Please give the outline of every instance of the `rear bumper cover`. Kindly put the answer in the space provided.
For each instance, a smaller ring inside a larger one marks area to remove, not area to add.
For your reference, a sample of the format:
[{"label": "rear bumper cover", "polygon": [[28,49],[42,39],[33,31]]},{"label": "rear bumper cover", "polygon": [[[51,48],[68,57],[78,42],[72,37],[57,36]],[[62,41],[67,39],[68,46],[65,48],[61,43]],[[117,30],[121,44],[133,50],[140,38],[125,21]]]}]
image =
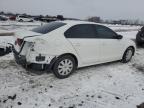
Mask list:
[{"label": "rear bumper cover", "polygon": [[44,70],[49,70],[47,71],[51,70],[52,65],[50,64],[43,64],[33,63],[29,63],[26,61],[26,57],[21,55],[18,55],[14,53],[15,60],[17,64],[21,65],[27,68],[30,68],[34,70],[41,70],[39,71]]},{"label": "rear bumper cover", "polygon": [[46,70],[51,71],[53,65],[57,59],[57,57],[55,57],[51,60],[50,64],[44,64],[32,63],[28,63],[25,56],[19,54],[14,48],[14,46],[12,49],[16,63],[25,67],[29,67],[35,70]]}]

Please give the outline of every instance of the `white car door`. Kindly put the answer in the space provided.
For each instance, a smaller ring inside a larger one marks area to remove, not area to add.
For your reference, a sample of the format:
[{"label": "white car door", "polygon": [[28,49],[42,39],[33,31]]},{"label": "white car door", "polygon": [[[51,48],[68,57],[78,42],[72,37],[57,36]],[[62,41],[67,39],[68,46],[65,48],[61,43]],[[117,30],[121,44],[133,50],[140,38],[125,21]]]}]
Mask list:
[{"label": "white car door", "polygon": [[102,62],[109,62],[114,60],[118,60],[122,58],[123,51],[124,47],[123,40],[121,39],[116,38],[117,36],[117,34],[115,32],[108,28],[104,26],[98,25],[96,25],[96,32],[98,33],[96,33],[98,37],[100,42],[102,43],[100,51],[101,58],[100,56]]},{"label": "white car door", "polygon": [[100,61],[100,50],[99,46],[102,44],[100,42],[96,37],[94,26],[95,25],[89,24],[78,24],[80,25],[76,25],[72,27],[68,30],[65,33],[66,38],[68,39],[75,49],[77,53],[81,59],[82,63],[84,64],[91,65],[89,64],[94,64]]}]

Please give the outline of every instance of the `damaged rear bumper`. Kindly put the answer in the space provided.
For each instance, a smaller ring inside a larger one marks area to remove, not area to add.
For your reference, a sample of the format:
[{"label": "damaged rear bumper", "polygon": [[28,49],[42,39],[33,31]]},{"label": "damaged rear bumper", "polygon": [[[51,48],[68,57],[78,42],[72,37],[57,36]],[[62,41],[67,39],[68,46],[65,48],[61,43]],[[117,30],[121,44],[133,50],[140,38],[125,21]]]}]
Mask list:
[{"label": "damaged rear bumper", "polygon": [[17,64],[24,65],[26,65],[27,64],[26,59],[26,57],[21,55],[20,56],[20,52],[17,52],[14,47],[13,44],[11,48],[14,55],[15,60]]},{"label": "damaged rear bumper", "polygon": [[[28,67],[33,69],[36,70],[44,70],[51,71],[53,65],[57,59],[56,57],[53,58],[49,64],[34,63],[31,63],[27,62],[26,56],[22,55],[19,54],[14,48],[14,46],[12,49],[16,63],[23,66],[28,68]],[[42,58],[35,57],[37,58],[35,59],[39,59],[38,60]]]}]

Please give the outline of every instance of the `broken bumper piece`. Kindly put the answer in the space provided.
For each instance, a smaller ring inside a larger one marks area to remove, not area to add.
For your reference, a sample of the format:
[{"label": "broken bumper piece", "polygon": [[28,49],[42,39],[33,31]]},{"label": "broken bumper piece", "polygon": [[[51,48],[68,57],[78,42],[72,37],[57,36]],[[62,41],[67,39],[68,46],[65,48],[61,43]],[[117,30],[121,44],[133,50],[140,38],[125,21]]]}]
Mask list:
[{"label": "broken bumper piece", "polygon": [[0,48],[0,56],[3,56],[8,54],[12,52],[11,49],[11,47],[8,47],[4,48]]},{"label": "broken bumper piece", "polygon": [[[53,65],[56,60],[56,57],[52,60],[50,64],[45,64],[31,63],[27,63],[26,58],[25,56],[19,55],[17,54],[19,53],[14,53],[14,56],[17,64],[21,65],[25,67],[30,68],[34,70],[38,70],[39,71],[44,70],[51,71]],[[40,59],[41,59],[41,58],[40,57]],[[28,66],[28,64],[29,64],[29,65]]]},{"label": "broken bumper piece", "polygon": [[[56,57],[53,58],[49,64],[34,63],[33,62],[31,63],[27,62],[26,56],[22,55],[20,55],[20,53],[16,51],[14,47],[12,45],[12,50],[14,54],[15,59],[17,64],[21,65],[25,67],[28,67],[29,69],[29,67],[35,70],[44,70],[51,71],[52,67],[54,63],[57,59]],[[39,55],[40,56],[36,56],[35,60],[38,62],[44,61],[45,60],[45,56]]]},{"label": "broken bumper piece", "polygon": [[17,64],[21,65],[25,67],[30,68],[34,70],[40,70],[38,71],[45,70],[46,67],[49,67],[49,65],[44,64],[40,64],[34,63],[28,64],[26,60],[26,57],[21,55],[18,55],[14,53],[14,56]]}]

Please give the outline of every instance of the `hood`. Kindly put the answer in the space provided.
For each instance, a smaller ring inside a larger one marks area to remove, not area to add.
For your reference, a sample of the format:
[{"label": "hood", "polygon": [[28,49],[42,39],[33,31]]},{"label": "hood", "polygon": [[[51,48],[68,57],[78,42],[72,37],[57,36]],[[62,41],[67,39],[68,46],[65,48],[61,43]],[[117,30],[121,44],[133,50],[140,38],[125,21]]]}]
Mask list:
[{"label": "hood", "polygon": [[16,32],[15,31],[14,37],[22,39],[26,37],[28,37],[31,36],[29,37],[34,36],[38,36],[43,35],[41,33],[37,33],[32,31],[25,30],[21,30]]}]

